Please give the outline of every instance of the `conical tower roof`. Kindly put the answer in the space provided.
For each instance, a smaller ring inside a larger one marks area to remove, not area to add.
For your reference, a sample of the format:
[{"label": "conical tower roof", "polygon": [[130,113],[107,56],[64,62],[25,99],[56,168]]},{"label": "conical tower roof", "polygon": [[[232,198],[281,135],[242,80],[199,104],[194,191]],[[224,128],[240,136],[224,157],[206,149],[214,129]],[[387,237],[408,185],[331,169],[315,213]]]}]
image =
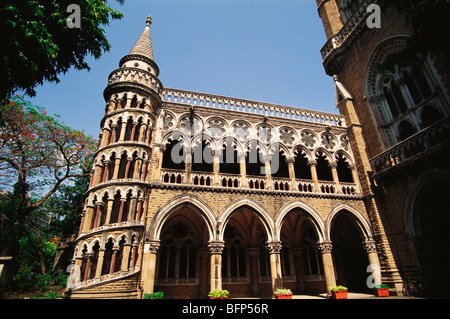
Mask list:
[{"label": "conical tower roof", "polygon": [[157,65],[154,61],[154,57],[151,38],[150,35],[150,26],[152,21],[150,14],[146,19],[146,26],[144,30],[131,50],[130,53],[122,58],[119,63],[121,67],[126,61],[133,60],[141,60],[153,66],[156,71],[156,76],[160,75],[159,74],[159,69]]},{"label": "conical tower roof", "polygon": [[141,55],[150,59],[154,61],[154,57],[153,52],[149,28],[152,21],[151,16],[149,15],[146,20],[146,26],[144,30],[132,49],[129,54],[131,55],[135,54],[136,55]]}]

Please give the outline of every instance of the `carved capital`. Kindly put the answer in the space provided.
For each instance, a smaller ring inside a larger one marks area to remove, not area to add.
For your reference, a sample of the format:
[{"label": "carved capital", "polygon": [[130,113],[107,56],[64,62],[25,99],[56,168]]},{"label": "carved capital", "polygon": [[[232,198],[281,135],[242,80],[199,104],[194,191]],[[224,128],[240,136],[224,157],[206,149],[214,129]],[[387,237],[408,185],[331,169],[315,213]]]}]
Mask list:
[{"label": "carved capital", "polygon": [[331,253],[332,249],[332,243],[330,242],[318,242],[317,245],[318,250],[323,254],[327,253]]},{"label": "carved capital", "polygon": [[144,247],[145,252],[150,252],[148,253],[156,254],[158,251],[160,247],[160,241],[154,240],[150,240],[145,243],[145,249]]},{"label": "carved capital", "polygon": [[209,243],[208,246],[209,249],[211,254],[222,254],[224,248],[224,244],[225,245],[223,241],[214,241]]},{"label": "carved capital", "polygon": [[376,244],[374,240],[367,240],[362,243],[363,245],[364,250],[365,248],[366,253],[375,253],[377,251],[376,248]]},{"label": "carved capital", "polygon": [[281,242],[268,242],[267,245],[267,249],[268,249],[270,254],[279,254],[281,252],[282,246]]}]

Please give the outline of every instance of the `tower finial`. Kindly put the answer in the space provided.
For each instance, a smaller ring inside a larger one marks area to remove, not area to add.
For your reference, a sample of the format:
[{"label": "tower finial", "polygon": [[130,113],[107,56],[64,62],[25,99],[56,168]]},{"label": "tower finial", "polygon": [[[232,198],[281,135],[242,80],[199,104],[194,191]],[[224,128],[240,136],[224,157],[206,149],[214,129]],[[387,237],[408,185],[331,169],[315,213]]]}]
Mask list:
[{"label": "tower finial", "polygon": [[149,16],[146,18],[146,26],[150,26],[152,22],[152,20],[151,15],[147,15]]}]

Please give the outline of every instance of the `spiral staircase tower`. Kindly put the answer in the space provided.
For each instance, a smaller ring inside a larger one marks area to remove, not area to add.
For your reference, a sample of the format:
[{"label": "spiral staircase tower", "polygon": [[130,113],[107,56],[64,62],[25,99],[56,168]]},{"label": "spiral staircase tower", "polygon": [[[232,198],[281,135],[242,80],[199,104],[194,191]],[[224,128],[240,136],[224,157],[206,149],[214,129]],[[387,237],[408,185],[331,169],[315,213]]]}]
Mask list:
[{"label": "spiral staircase tower", "polygon": [[[71,278],[76,278],[69,282],[67,293],[72,298],[92,296],[129,298],[137,298],[137,283],[140,270],[138,249],[144,230],[144,218],[145,200],[149,189],[150,167],[156,115],[162,104],[160,94],[164,88],[158,78],[159,69],[154,59],[149,29],[152,17],[148,16],[144,30],[130,52],[120,60],[119,67],[109,75],[108,84],[104,91],[104,96],[106,103],[105,114],[101,122],[101,131],[98,149],[94,155],[94,163],[89,187],[86,194],[85,210],[76,244],[74,265]],[[103,292],[113,290],[112,295]]]}]

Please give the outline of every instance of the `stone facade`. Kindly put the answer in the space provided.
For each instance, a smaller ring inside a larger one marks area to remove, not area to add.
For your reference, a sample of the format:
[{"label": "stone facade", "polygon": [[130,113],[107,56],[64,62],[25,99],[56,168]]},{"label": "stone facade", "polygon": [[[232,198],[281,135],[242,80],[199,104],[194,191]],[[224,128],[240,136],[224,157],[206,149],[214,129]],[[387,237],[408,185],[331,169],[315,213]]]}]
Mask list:
[{"label": "stone facade", "polygon": [[[397,67],[383,75],[377,68],[389,55],[398,52],[404,47],[412,32],[403,21],[404,15],[390,6],[381,8],[381,28],[368,28],[366,21],[371,13],[367,8],[369,4],[377,4],[378,1],[352,1],[326,0],[318,2],[320,15],[323,21],[328,40],[321,50],[326,73],[334,77],[337,91],[337,104],[348,125],[348,134],[355,157],[363,192],[368,197],[367,208],[378,247],[382,271],[398,289],[407,281],[420,281],[426,296],[448,296],[445,288],[449,283],[444,273],[450,269],[449,256],[444,252],[442,231],[450,225],[448,218],[441,212],[448,210],[441,196],[445,193],[449,169],[448,158],[449,100],[445,74],[439,61],[430,57],[423,57],[417,66]],[[336,14],[347,18],[340,21],[333,20],[334,27],[327,26]],[[430,109],[435,114],[428,118]]]},{"label": "stone facade", "polygon": [[[418,118],[425,113],[425,103],[409,107],[413,110],[399,119],[387,117],[389,100],[377,91],[381,80],[372,67],[382,56],[403,46],[409,31],[395,22],[399,15],[391,10],[383,14],[383,28],[375,30],[365,27],[367,2],[316,0],[328,39],[322,51],[326,73],[334,77],[340,115],[211,94],[164,88],[158,77],[159,69],[154,59],[149,30],[151,18],[130,53],[120,61],[119,68],[110,74],[104,96],[107,103],[101,126],[99,149],[95,154],[91,183],[87,192],[84,214],[76,244],[67,295],[73,298],[142,298],[144,294],[162,290],[168,298],[203,298],[210,290],[228,289],[233,297],[270,297],[277,287],[291,288],[296,294],[329,292],[335,284],[347,285],[351,291],[368,292],[367,279],[371,274],[389,285],[392,294],[401,294],[405,276],[420,277],[420,262],[429,252],[429,242],[417,233],[429,234],[429,226],[417,227],[424,219],[416,214],[410,198],[423,210],[423,186],[436,185],[435,179],[447,179],[446,145],[435,141],[437,135],[448,131],[448,121],[433,124],[399,142],[403,134],[393,134],[405,116]],[[448,115],[447,97],[430,62],[426,62],[426,74],[436,75],[436,82],[430,83],[434,94],[424,98]],[[409,77],[401,81],[396,79],[386,83],[390,90],[399,83],[404,93]],[[380,126],[380,113],[389,119]],[[396,75],[404,77],[408,74],[400,70]]]}]

